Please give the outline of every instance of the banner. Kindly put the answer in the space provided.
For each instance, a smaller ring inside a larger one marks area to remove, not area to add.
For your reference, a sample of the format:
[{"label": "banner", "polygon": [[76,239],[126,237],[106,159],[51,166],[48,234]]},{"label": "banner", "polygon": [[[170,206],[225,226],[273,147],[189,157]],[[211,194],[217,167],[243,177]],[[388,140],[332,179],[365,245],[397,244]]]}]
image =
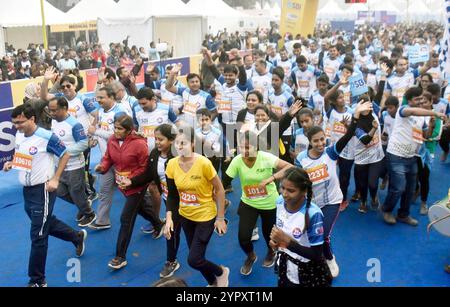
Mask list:
[{"label": "banner", "polygon": [[50,32],[55,33],[62,32],[83,31],[96,31],[97,29],[97,21],[92,21],[88,22],[74,24],[54,25],[50,25]]},{"label": "banner", "polygon": [[4,163],[12,160],[14,154],[15,148],[15,135],[16,131],[11,121],[11,109],[6,111],[0,111],[0,170],[3,169]]},{"label": "banner", "polygon": [[280,33],[283,37],[287,34],[293,35],[294,37],[299,34],[303,36],[307,36],[309,34],[314,34],[315,22],[317,14],[318,4],[318,0],[282,0],[282,10],[280,24]]}]

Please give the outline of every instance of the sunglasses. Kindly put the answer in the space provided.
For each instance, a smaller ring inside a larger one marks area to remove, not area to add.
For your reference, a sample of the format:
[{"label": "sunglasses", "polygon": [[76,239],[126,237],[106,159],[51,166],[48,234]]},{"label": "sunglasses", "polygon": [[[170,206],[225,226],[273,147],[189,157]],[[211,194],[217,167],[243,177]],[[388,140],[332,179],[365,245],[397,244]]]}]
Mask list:
[{"label": "sunglasses", "polygon": [[61,85],[61,88],[62,90],[66,88],[68,89],[72,88],[72,85],[71,84],[67,84],[65,85]]}]

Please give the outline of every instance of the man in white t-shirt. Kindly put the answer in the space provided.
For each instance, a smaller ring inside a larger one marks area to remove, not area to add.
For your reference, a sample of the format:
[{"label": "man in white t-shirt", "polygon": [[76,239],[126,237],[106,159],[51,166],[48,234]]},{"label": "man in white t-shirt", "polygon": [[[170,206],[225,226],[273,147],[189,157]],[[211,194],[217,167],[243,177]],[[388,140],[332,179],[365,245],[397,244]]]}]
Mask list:
[{"label": "man in white t-shirt", "polygon": [[[417,175],[418,170],[416,156],[425,139],[429,137],[434,128],[428,129],[426,122],[426,116],[435,116],[444,119],[446,114],[420,108],[423,90],[417,87],[414,87],[407,90],[404,96],[408,102],[408,106],[402,106],[398,111],[389,141],[387,152],[387,157],[389,173],[389,190],[383,208],[383,216],[384,220],[387,224],[394,225],[398,221],[413,226],[417,226],[419,222],[410,216],[410,206],[416,185]],[[392,213],[397,203],[401,199],[397,217],[394,217]]]}]

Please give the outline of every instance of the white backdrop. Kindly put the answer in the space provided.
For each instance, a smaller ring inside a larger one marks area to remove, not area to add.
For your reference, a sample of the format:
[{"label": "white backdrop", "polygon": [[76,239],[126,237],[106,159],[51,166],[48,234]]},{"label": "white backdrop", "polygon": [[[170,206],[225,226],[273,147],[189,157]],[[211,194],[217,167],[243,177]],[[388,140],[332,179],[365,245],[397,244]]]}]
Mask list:
[{"label": "white backdrop", "polygon": [[154,40],[156,44],[159,41],[169,43],[169,49],[172,45],[174,48],[174,57],[181,57],[199,53],[204,35],[202,27],[202,17],[180,17],[156,17],[154,24]]},{"label": "white backdrop", "polygon": [[132,19],[98,19],[97,24],[97,28],[99,41],[105,49],[103,50],[109,50],[109,43],[121,43],[129,34],[129,47],[136,45],[138,48],[143,47],[148,50],[153,39],[153,18],[134,18]]}]

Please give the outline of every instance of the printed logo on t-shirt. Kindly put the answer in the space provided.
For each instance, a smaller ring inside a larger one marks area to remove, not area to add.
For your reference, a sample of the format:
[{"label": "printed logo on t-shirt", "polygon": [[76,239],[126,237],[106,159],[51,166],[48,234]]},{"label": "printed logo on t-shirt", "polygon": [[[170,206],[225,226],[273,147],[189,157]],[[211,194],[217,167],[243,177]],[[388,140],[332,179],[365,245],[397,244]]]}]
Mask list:
[{"label": "printed logo on t-shirt", "polygon": [[192,180],[201,180],[202,177],[197,175],[194,175],[189,178]]},{"label": "printed logo on t-shirt", "polygon": [[293,228],[292,234],[295,239],[299,239],[302,235],[302,232],[300,228],[295,228],[294,230]]},{"label": "printed logo on t-shirt", "polygon": [[65,135],[65,131],[64,130],[60,130],[59,133],[60,137],[64,137]]},{"label": "printed logo on t-shirt", "polygon": [[157,117],[157,122],[160,124],[162,124],[164,120],[162,119],[164,118],[159,117],[158,119]]},{"label": "printed logo on t-shirt", "polygon": [[30,147],[29,151],[30,155],[36,155],[38,151],[37,147],[31,146],[33,147]]},{"label": "printed logo on t-shirt", "polygon": [[320,235],[324,234],[324,230],[323,226],[316,228],[315,231],[316,235]]}]

